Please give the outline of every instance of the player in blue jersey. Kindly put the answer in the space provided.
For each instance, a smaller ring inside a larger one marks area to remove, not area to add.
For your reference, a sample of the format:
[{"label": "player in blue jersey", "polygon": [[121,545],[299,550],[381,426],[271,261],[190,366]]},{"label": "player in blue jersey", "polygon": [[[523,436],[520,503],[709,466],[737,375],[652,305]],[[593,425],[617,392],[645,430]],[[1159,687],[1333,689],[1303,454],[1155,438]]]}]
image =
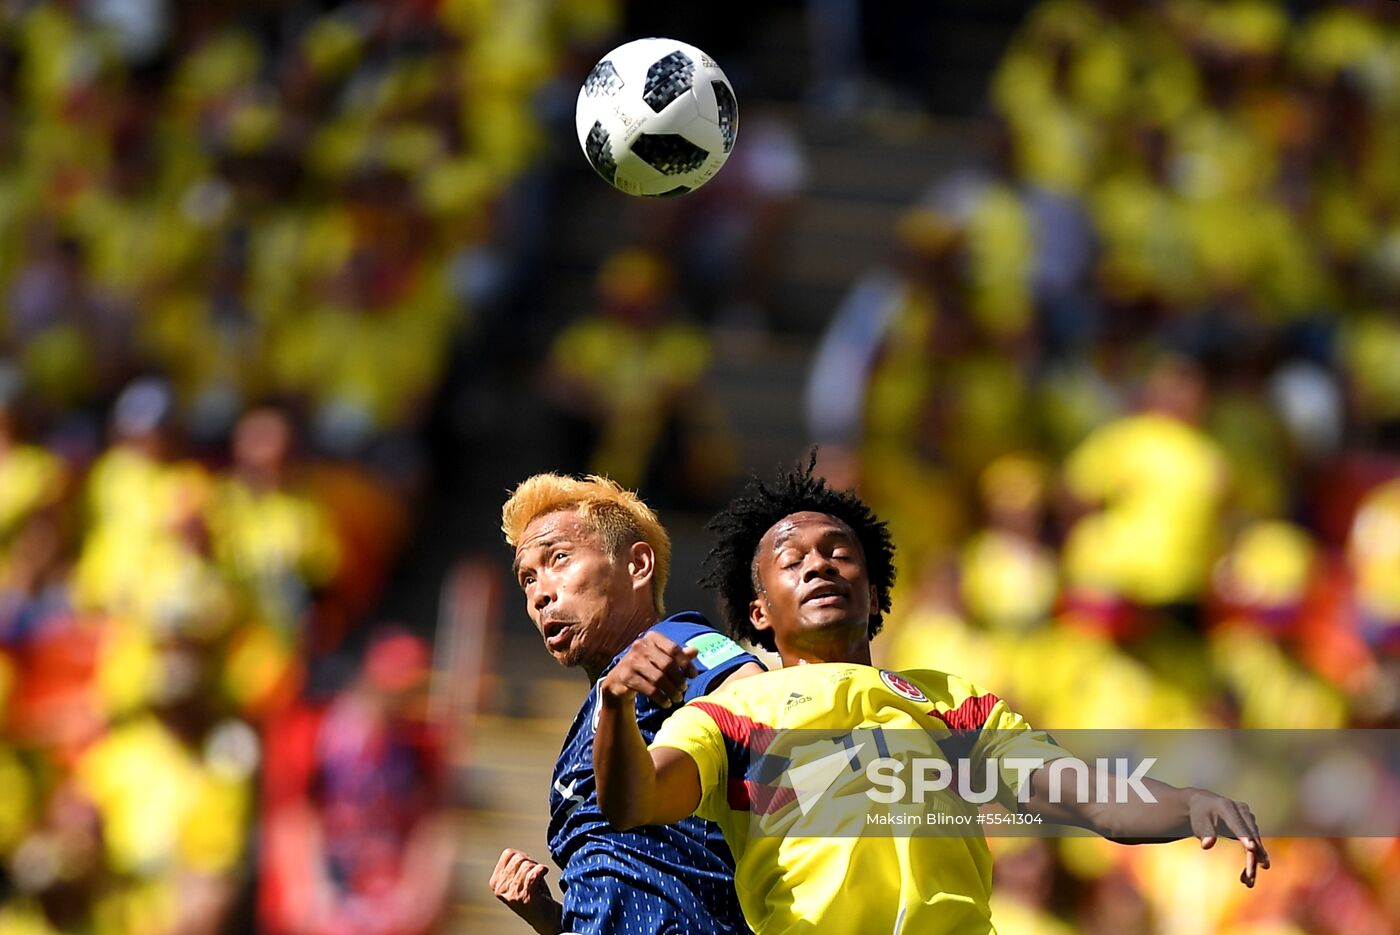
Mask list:
[{"label": "player in blue jersey", "polygon": [[582,668],[594,687],[572,724],[554,770],[548,838],[551,855],[562,871],[563,904],[554,899],[545,880],[546,867],[514,848],[504,851],[491,877],[492,892],[540,933],[593,935],[681,935],[685,933],[748,933],[733,887],[733,860],[717,826],[697,818],[625,832],[613,831],[599,809],[594,788],[592,749],[598,714],[597,683],[634,644],[683,646],[696,674],[684,679],[661,678],[654,693],[636,696],[636,717],[642,732],[649,740],[672,711],[729,680],[763,671],[761,663],[696,613],[684,612],[665,617],[662,597],[669,569],[670,541],[654,513],[633,493],[602,477],[579,479],[544,473],[520,483],[503,508],[502,529],[515,551],[514,569],[531,617],[552,656],[563,666]]}]

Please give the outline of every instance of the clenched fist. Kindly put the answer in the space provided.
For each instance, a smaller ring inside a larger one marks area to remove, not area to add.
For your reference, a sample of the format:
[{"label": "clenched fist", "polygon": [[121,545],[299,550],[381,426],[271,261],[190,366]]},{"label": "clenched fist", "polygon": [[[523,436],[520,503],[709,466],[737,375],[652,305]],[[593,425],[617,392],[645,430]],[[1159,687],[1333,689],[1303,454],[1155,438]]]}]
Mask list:
[{"label": "clenched fist", "polygon": [[630,701],[634,694],[640,694],[666,709],[683,702],[688,680],[700,674],[693,663],[698,653],[695,649],[681,646],[668,638],[653,631],[649,631],[635,641],[614,669],[603,679],[600,689],[602,700],[615,703]]}]

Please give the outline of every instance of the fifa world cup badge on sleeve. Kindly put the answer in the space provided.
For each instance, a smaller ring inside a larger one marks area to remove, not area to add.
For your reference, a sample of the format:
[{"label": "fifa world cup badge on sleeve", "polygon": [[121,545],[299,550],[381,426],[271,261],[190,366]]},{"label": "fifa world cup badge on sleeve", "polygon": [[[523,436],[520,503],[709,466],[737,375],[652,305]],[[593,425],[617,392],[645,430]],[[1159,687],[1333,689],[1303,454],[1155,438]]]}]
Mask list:
[{"label": "fifa world cup badge on sleeve", "polygon": [[687,641],[686,646],[697,650],[697,661],[707,669],[711,669],[744,653],[743,648],[733,640],[720,633],[706,633]]}]

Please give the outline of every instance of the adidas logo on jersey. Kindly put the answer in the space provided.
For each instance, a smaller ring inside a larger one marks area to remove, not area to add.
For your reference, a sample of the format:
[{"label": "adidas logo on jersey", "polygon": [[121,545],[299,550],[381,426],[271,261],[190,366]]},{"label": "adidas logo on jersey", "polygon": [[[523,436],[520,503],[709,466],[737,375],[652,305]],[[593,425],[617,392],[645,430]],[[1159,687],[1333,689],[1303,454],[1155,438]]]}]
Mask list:
[{"label": "adidas logo on jersey", "polygon": [[785,705],[785,710],[789,709],[797,705],[811,700],[810,696],[796,692],[791,692]]}]

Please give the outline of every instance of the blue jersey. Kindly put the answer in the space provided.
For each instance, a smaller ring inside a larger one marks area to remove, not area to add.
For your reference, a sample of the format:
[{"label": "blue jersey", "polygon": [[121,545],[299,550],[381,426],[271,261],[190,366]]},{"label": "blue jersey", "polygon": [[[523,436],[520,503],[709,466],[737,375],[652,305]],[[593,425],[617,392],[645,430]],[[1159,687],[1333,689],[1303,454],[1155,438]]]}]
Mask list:
[{"label": "blue jersey", "polygon": [[[642,827],[626,832],[612,830],[597,804],[593,764],[593,739],[597,724],[599,680],[576,716],[555,766],[550,802],[549,850],[562,872],[564,930],[582,935],[692,935],[696,933],[748,933],[733,885],[733,859],[716,824],[692,817],[673,825]],[[681,611],[656,624],[651,630],[699,651],[695,664],[701,674],[689,681],[685,701],[704,695],[742,664],[759,661],[727,637],[713,629],[701,614]],[[649,744],[666,717],[676,709],[665,709],[639,695],[636,699],[637,724]],[[621,661],[620,653],[603,673]]]}]

